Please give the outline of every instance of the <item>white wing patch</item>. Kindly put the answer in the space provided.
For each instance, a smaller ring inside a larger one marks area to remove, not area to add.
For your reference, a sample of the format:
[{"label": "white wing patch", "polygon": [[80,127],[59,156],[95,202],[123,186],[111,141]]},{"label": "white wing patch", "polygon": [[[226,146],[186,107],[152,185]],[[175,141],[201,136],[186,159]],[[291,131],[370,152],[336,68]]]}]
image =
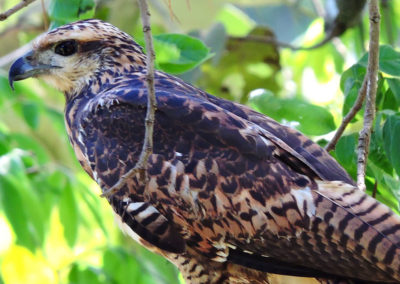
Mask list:
[{"label": "white wing patch", "polygon": [[[296,201],[298,208],[303,212],[309,217],[315,216],[316,212],[316,208],[314,202],[311,190],[309,187],[305,187],[307,188],[299,189],[293,189],[292,188],[291,193]],[[301,209],[306,209],[305,211]]]}]

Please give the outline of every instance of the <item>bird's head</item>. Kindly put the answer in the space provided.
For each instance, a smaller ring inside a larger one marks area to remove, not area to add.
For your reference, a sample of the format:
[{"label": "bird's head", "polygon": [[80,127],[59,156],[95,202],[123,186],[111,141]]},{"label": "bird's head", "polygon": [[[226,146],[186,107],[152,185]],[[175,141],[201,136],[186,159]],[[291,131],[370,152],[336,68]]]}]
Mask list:
[{"label": "bird's head", "polygon": [[110,24],[96,19],[75,22],[59,27],[40,36],[32,42],[32,50],[14,62],[9,71],[9,81],[12,88],[13,82],[31,77],[39,77],[66,94],[67,98],[71,95],[79,93],[87,84],[98,85],[112,78],[145,66],[145,57],[140,46],[127,34]]}]

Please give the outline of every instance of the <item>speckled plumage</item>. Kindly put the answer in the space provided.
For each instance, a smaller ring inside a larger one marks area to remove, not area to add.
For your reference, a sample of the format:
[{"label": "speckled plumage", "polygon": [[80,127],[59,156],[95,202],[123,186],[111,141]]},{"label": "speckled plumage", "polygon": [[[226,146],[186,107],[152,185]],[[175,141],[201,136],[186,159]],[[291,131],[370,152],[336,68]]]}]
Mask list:
[{"label": "speckled plumage", "polygon": [[[268,283],[268,273],[273,273],[329,279],[330,283],[365,283],[369,281],[396,283],[400,281],[400,218],[388,208],[357,189],[349,176],[326,151],[298,132],[244,106],[212,96],[170,75],[157,71],[155,75],[155,87],[158,106],[155,118],[154,141],[154,153],[150,156],[148,168],[149,183],[144,186],[136,175],[118,192],[108,199],[123,230],[147,248],[162,255],[178,267],[188,283]],[[35,61],[52,60],[63,66],[42,76],[65,92],[67,101],[65,116],[69,139],[82,166],[104,191],[116,184],[122,175],[134,167],[142,148],[147,96],[145,84],[145,57],[140,48],[129,36],[110,25],[99,20],[85,20],[61,27],[40,37],[33,46]],[[51,52],[55,44],[70,39],[77,40],[79,48],[77,53],[66,58],[67,64]]]}]

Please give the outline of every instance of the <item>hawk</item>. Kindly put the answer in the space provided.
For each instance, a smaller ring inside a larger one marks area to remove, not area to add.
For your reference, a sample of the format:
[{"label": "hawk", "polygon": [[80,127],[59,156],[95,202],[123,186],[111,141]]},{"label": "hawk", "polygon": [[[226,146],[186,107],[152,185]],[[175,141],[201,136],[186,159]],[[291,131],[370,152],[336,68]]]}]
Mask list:
[{"label": "hawk", "polygon": [[[123,188],[107,198],[122,229],[146,248],[163,256],[178,267],[187,283],[268,283],[268,273],[325,279],[326,283],[398,283],[400,279],[400,218],[387,207],[356,188],[352,179],[326,151],[300,133],[242,105],[213,96],[171,75],[156,70],[155,85],[157,104],[154,133],[154,150],[149,159],[147,173],[149,182],[143,183],[138,174],[127,181]],[[13,63],[9,75],[10,83],[30,77],[40,77],[63,92],[66,98],[65,119],[67,132],[77,158],[86,172],[98,183],[103,192],[115,185],[125,173],[134,167],[142,150],[147,99],[145,55],[139,45],[127,34],[102,20],[90,19],[67,24],[40,36],[33,42],[31,51]]]}]

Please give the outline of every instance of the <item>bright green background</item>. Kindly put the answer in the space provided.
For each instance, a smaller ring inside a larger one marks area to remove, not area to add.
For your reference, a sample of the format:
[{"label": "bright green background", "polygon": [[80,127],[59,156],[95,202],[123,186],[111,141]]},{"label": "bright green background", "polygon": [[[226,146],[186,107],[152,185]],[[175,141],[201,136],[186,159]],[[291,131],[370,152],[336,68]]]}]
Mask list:
[{"label": "bright green background", "polygon": [[[86,284],[99,283],[178,283],[179,275],[177,270],[165,260],[148,252],[120,232],[114,222],[111,210],[106,201],[99,197],[99,188],[81,169],[67,140],[63,119],[63,95],[38,80],[31,79],[15,83],[15,93],[8,87],[7,73],[14,56],[12,52],[44,31],[47,22],[53,27],[81,18],[95,17],[107,20],[135,37],[139,43],[144,43],[136,1],[99,1],[96,7],[92,0],[52,0],[45,8],[47,15],[43,14],[40,0],[0,24],[0,187],[0,283],[12,284],[25,283],[33,284],[62,283]],[[250,33],[258,35],[275,35],[279,40],[297,45],[312,46],[324,37],[324,21],[317,16],[311,1],[271,1],[266,0],[206,1],[172,0],[171,10],[167,1],[151,1],[152,20],[158,68],[175,74],[215,95],[247,104],[281,122],[295,127],[324,146],[354,101],[363,79],[367,60],[364,49],[368,46],[368,15],[364,12],[361,24],[349,30],[339,40],[312,51],[293,51],[266,44],[235,40],[233,36],[244,36]],[[367,170],[368,193],[377,188],[377,198],[399,213],[400,135],[400,55],[397,51],[399,29],[400,5],[394,5],[400,0],[392,0],[382,11],[382,22],[379,85],[377,97],[377,114]],[[351,124],[332,154],[354,178],[356,171],[356,153],[357,137],[362,125],[362,111]],[[0,10],[5,10],[19,1],[13,0],[0,1]]]}]

